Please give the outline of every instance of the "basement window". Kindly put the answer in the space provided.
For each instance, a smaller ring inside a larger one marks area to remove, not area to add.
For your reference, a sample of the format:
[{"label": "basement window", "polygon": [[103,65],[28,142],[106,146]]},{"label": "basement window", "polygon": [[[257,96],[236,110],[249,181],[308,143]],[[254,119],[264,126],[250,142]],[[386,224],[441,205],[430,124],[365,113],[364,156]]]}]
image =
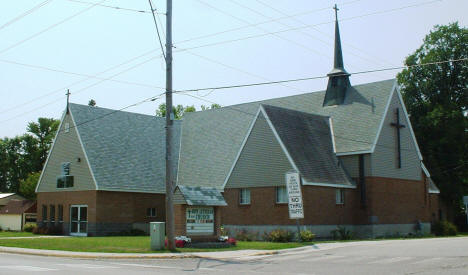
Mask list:
[{"label": "basement window", "polygon": [[336,204],[340,204],[340,205],[344,204],[344,190],[342,189],[336,189]]},{"label": "basement window", "polygon": [[239,203],[242,205],[249,205],[250,203],[250,190],[245,188],[241,188],[239,194]]},{"label": "basement window", "polygon": [[285,186],[281,186],[283,187],[276,187],[276,202],[277,204],[281,204],[288,203],[288,198],[287,191]]},{"label": "basement window", "polygon": [[147,212],[146,213],[147,217],[156,217],[156,208],[147,208]]}]

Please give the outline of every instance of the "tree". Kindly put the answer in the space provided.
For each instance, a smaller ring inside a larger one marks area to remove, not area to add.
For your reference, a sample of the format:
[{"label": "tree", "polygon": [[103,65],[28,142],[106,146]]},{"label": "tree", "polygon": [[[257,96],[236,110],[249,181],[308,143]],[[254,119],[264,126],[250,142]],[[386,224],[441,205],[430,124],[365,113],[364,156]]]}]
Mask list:
[{"label": "tree", "polygon": [[35,172],[30,174],[29,174],[27,178],[20,181],[19,189],[19,193],[24,197],[28,199],[34,200],[36,197],[35,190],[40,177],[41,172]]},{"label": "tree", "polygon": [[[439,63],[434,65],[416,66],[403,70],[397,77],[410,118],[421,149],[425,164],[431,172],[431,176],[438,185],[441,191],[441,196],[456,214],[460,211],[461,199],[462,194],[468,192],[468,141],[468,120],[467,116],[468,90],[468,61],[464,61]],[[422,46],[406,58],[405,62],[407,66],[450,60],[457,60],[468,58],[468,29],[459,27],[458,23],[453,23],[445,26],[436,26],[425,38]]]},{"label": "tree", "polygon": [[[182,118],[185,113],[191,112],[195,112],[197,110],[196,109],[193,105],[191,106],[176,105],[178,106],[173,106],[172,110],[174,115],[174,118],[177,120]],[[163,117],[167,116],[166,115],[166,105],[167,104],[163,103],[162,104],[161,103],[156,111],[156,116]]]},{"label": "tree", "polygon": [[[34,135],[37,139],[39,143],[39,155],[40,159],[39,160],[41,164],[45,162],[51,144],[57,130],[60,122],[52,118],[39,118],[37,123],[33,122],[28,123],[27,130],[30,133]],[[42,164],[41,166],[40,170],[42,168]]]},{"label": "tree", "polygon": [[88,103],[88,106],[96,106],[96,101],[94,99],[90,99]]},{"label": "tree", "polygon": [[210,106],[212,107],[208,106],[202,105],[201,106],[202,111],[213,109],[216,109],[221,108],[221,105],[215,103]]}]

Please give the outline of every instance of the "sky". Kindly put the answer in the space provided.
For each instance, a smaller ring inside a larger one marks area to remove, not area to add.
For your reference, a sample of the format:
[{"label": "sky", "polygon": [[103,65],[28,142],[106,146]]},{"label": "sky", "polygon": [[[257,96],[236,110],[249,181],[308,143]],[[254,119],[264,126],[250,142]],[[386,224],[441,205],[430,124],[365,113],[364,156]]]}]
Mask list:
[{"label": "sky", "polygon": [[[463,28],[468,26],[468,0],[395,0],[389,1],[368,0],[173,0],[173,75],[174,91],[312,77],[325,76],[333,67],[334,14],[333,5],[337,3],[345,68],[351,73],[402,66],[405,58],[422,45],[424,37],[437,25],[443,25],[458,21]],[[165,65],[148,0],[19,0],[0,2],[0,137],[12,137],[26,133],[27,122],[36,121],[40,117],[60,118],[66,106],[66,90],[70,90],[70,103],[86,104],[93,98],[99,107],[120,109],[163,93],[165,85]],[[201,106],[216,103],[224,106],[322,90],[326,88],[327,78],[304,81],[230,89],[206,90],[174,95],[174,104]],[[353,85],[395,78],[400,69],[387,71],[352,75],[350,79]],[[163,45],[165,44],[165,0],[152,0]],[[165,98],[161,97],[153,101],[146,101],[124,110],[152,115]]]}]

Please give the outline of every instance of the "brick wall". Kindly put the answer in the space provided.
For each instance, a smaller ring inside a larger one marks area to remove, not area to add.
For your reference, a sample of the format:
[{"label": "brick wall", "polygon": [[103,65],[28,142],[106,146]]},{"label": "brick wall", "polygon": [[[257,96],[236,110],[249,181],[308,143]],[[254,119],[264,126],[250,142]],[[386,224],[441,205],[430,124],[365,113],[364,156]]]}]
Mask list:
[{"label": "brick wall", "polygon": [[[103,235],[132,229],[132,224],[137,223],[148,223],[154,221],[165,221],[165,196],[161,194],[119,192],[97,191],[65,191],[63,192],[40,192],[37,197],[38,203],[38,222],[42,221],[42,205],[47,205],[48,211],[48,215],[50,215],[50,205],[55,205],[56,221],[58,216],[58,205],[63,205],[63,221],[64,234],[69,235],[70,211],[70,205],[88,205],[88,235]],[[156,208],[156,217],[147,217],[147,208]]]},{"label": "brick wall", "polygon": [[[367,207],[365,208],[361,205],[359,188],[353,189],[343,189],[345,193],[345,203],[341,205],[336,204],[335,196],[336,188],[316,186],[302,186],[305,218],[300,220],[300,224],[309,225],[366,224],[374,223],[385,224],[400,224],[415,223],[419,220],[423,222],[430,222],[430,214],[429,204],[431,200],[434,205],[435,198],[429,199],[424,181],[405,180],[373,177],[366,177],[367,197]],[[294,225],[295,221],[289,219],[287,204],[276,204],[275,199],[275,187],[258,187],[250,188],[251,200],[251,205],[239,205],[239,189],[225,189],[224,196],[228,206],[222,209],[222,223],[230,225]]]}]

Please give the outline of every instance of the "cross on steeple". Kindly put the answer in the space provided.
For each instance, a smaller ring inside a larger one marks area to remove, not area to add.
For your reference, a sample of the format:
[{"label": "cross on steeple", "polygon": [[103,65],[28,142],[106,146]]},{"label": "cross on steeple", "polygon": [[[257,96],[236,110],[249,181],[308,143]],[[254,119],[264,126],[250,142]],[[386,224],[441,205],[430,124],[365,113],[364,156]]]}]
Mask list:
[{"label": "cross on steeple", "polygon": [[401,145],[400,134],[400,130],[401,128],[405,128],[405,125],[401,124],[400,125],[399,116],[399,108],[396,108],[395,114],[396,118],[396,122],[392,122],[390,125],[396,128],[397,133],[397,137],[398,163],[398,168],[401,168]]},{"label": "cross on steeple", "polygon": [[67,90],[67,94],[66,92],[67,99],[66,112],[68,115],[69,109],[68,111],[69,107],[69,98],[71,93],[70,92],[68,88]]},{"label": "cross on steeple", "polygon": [[333,8],[335,11],[335,15],[336,21],[338,21],[338,17],[337,12],[339,11],[339,7],[338,9],[337,4],[335,4]]}]

